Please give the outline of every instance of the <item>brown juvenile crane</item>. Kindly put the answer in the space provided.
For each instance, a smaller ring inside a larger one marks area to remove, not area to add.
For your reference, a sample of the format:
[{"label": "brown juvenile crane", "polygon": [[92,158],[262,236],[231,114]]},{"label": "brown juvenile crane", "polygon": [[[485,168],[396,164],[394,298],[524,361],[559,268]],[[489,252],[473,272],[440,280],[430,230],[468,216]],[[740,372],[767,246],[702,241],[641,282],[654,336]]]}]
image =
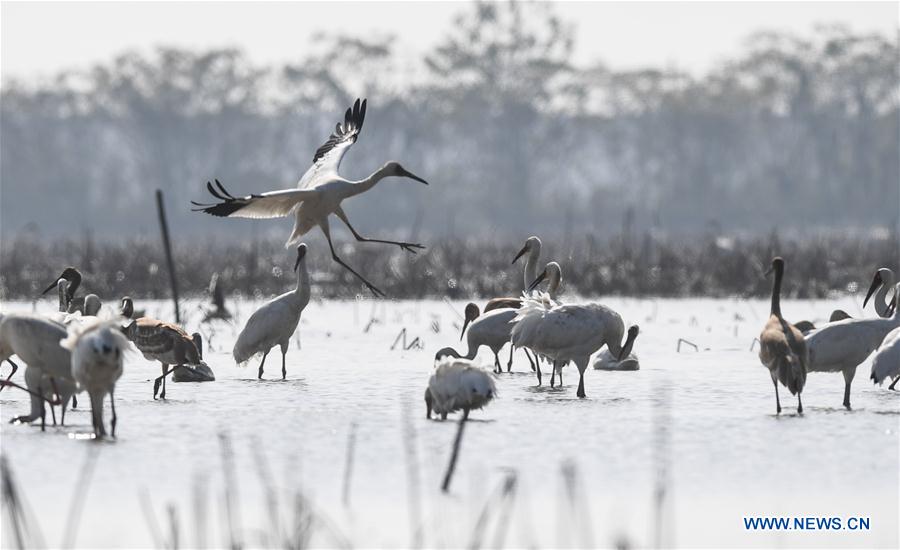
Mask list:
[{"label": "brown juvenile crane", "polygon": [[784,259],[777,257],[772,260],[771,267],[765,275],[775,272],[771,300],[770,316],[759,338],[760,342],[759,359],[769,370],[775,389],[777,414],[781,412],[781,408],[778,390],[779,382],[798,398],[798,413],[802,413],[801,393],[805,384],[809,359],[809,354],[803,334],[793,325],[782,318],[780,303],[780,295],[784,269]]}]

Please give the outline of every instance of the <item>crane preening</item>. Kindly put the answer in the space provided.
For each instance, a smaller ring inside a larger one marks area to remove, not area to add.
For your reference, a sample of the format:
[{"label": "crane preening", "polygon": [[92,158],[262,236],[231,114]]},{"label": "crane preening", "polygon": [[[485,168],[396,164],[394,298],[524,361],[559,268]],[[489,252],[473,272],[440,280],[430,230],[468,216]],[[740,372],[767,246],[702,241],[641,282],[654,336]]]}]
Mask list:
[{"label": "crane preening", "polygon": [[192,203],[196,208],[192,209],[221,217],[235,217],[260,219],[284,217],[294,214],[295,218],[294,226],[286,244],[287,249],[299,243],[301,238],[317,225],[327,239],[333,260],[356,276],[375,296],[384,296],[383,292],[343,261],[336,253],[332,242],[328,217],[333,213],[347,226],[357,241],[390,244],[414,254],[417,249],[425,249],[421,244],[363,237],[351,224],[341,205],[344,200],[370,190],[381,180],[387,177],[405,177],[427,185],[427,181],[413,174],[394,161],[389,161],[366,178],[358,181],[347,180],[338,174],[342,157],[356,141],[363,125],[366,111],[366,100],[357,99],[352,108],[347,109],[344,122],[337,124],[335,130],[324,144],[317,149],[314,155],[313,164],[300,179],[296,188],[272,191],[240,197],[232,196],[217,179],[214,184],[207,182],[207,189],[219,202],[211,204]]}]

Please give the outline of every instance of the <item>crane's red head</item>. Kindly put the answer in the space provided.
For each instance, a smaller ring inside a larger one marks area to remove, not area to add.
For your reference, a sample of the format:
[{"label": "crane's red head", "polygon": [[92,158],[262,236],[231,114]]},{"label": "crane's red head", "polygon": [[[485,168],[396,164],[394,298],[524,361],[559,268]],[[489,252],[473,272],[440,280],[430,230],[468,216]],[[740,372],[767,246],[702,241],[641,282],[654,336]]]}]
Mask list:
[{"label": "crane's red head", "polygon": [[44,295],[53,289],[57,287],[57,283],[62,279],[66,280],[69,284],[66,292],[67,300],[71,301],[82,280],[82,274],[75,268],[70,266],[64,269],[64,270],[40,295]]},{"label": "crane's red head", "polygon": [[294,268],[295,273],[299,267],[301,262],[305,256],[307,252],[307,246],[305,243],[301,243],[298,247],[297,252],[297,257]]},{"label": "crane's red head", "polygon": [[465,313],[464,324],[461,333],[460,340],[462,340],[464,334],[469,323],[473,321],[479,317],[480,313],[479,309],[477,305],[473,303],[468,303],[465,309]]},{"label": "crane's red head", "polygon": [[540,239],[536,236],[532,236],[527,239],[525,243],[515,257],[512,263],[515,264],[519,258],[526,254],[526,253],[536,249],[540,251],[541,243]]},{"label": "crane's red head", "polygon": [[771,266],[765,274],[767,276],[774,272],[777,274],[779,273],[783,273],[784,269],[784,260],[780,256],[776,256],[771,262]]},{"label": "crane's red head", "polygon": [[869,300],[872,296],[882,285],[886,284],[885,280],[888,270],[884,268],[881,268],[876,271],[871,284],[866,296],[864,300],[863,307],[865,308]]},{"label": "crane's red head", "polygon": [[410,178],[423,184],[428,185],[427,181],[419,177],[407,170],[395,161],[391,161],[386,163],[383,169],[386,175],[390,176]]}]

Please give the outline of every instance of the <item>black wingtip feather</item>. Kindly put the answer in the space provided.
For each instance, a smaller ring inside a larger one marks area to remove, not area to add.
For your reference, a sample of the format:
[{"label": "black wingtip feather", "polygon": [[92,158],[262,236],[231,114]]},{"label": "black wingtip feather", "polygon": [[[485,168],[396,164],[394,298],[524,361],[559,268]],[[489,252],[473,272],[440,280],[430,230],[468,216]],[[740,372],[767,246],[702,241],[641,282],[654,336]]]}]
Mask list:
[{"label": "black wingtip feather", "polygon": [[207,181],[207,188],[211,195],[223,202],[212,204],[205,204],[194,201],[190,203],[197,207],[190,210],[197,212],[201,211],[214,216],[222,217],[226,217],[246,206],[249,201],[235,197],[227,191],[223,184],[216,178],[214,187],[211,181]]},{"label": "black wingtip feather", "polygon": [[344,122],[336,124],[334,131],[325,143],[317,149],[314,155],[313,162],[314,164],[338,145],[347,141],[355,142],[362,127],[365,118],[367,99],[357,98],[353,105],[345,111]]}]

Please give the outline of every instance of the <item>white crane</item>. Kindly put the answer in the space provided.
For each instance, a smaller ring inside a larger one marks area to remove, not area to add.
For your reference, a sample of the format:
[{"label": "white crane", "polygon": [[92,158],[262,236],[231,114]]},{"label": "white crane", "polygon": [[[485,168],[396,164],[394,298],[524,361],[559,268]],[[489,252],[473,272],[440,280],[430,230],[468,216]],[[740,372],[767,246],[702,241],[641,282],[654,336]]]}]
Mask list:
[{"label": "white crane", "polygon": [[61,341],[61,346],[71,352],[71,371],[79,389],[87,391],[91,401],[93,430],[96,437],[104,437],[106,432],[103,422],[103,402],[109,393],[112,414],[111,423],[111,436],[115,437],[117,418],[114,401],[115,384],[123,373],[124,354],[129,348],[129,341],[114,321],[98,321],[93,323],[70,328],[68,337]]},{"label": "white crane", "polygon": [[562,279],[562,274],[560,265],[554,261],[547,263],[543,271],[535,277],[531,284],[526,287],[526,295],[535,291],[544,280],[548,280],[548,287],[546,293],[546,298],[549,298],[549,303],[545,298],[544,303],[552,306],[559,305],[558,299],[559,289]]},{"label": "white crane", "polygon": [[614,356],[608,349],[603,349],[595,358],[593,364],[594,370],[617,371],[636,371],[640,369],[638,356],[632,352],[628,356],[621,360]]},{"label": "white crane", "polygon": [[448,414],[459,410],[463,411],[464,419],[468,417],[470,410],[483,408],[496,396],[496,388],[494,378],[490,373],[466,360],[454,359],[444,356],[439,354],[435,358],[438,363],[435,372],[430,378],[425,392],[426,418],[431,418],[432,411],[440,415],[444,421]]},{"label": "white crane", "polygon": [[366,101],[357,99],[353,106],[346,111],[344,123],[336,125],[335,130],[324,144],[317,149],[313,158],[313,164],[300,179],[296,189],[277,190],[235,198],[216,180],[217,189],[207,182],[208,191],[221,202],[214,204],[202,204],[194,202],[195,210],[222,217],[265,218],[283,217],[294,214],[295,220],[293,230],[285,246],[290,247],[298,243],[302,236],[318,225],[328,241],[333,260],[356,276],[375,296],[385,296],[382,292],[342,260],[336,253],[332,242],[328,217],[333,213],[347,226],[357,241],[390,244],[412,253],[425,247],[420,244],[364,237],[352,226],[341,205],[344,200],[363,193],[373,188],[378,182],[387,177],[406,177],[427,185],[425,180],[413,174],[394,161],[388,162],[365,179],[358,181],[350,181],[339,175],[340,163],[345,154],[356,141],[364,121],[366,110]]},{"label": "white crane", "polygon": [[[65,292],[65,311],[69,313],[80,312],[86,315],[95,315],[100,309],[101,303],[99,297],[95,294],[88,294],[82,297],[75,295],[82,281],[82,274],[75,268],[70,266],[64,269],[60,276],[43,291],[41,295],[43,296],[55,288],[59,290],[61,281],[66,281]],[[86,308],[94,311],[94,313],[89,313]]]},{"label": "white crane", "polygon": [[873,358],[870,378],[872,379],[875,384],[882,384],[885,379],[894,378],[893,382],[889,387],[892,391],[895,385],[900,378],[900,326],[887,334]]},{"label": "white crane", "polygon": [[585,397],[584,376],[591,355],[606,345],[613,354],[623,358],[628,355],[639,332],[637,324],[629,327],[625,341],[621,342],[625,329],[621,316],[610,308],[597,303],[577,305],[560,305],[547,309],[543,301],[528,298],[518,311],[512,331],[512,343],[518,347],[526,347],[553,360],[554,374],[560,365],[571,360],[577,366],[580,376],[577,394],[579,398]]},{"label": "white crane", "polygon": [[[875,350],[879,347],[889,333],[900,325],[900,307],[888,318],[847,319],[825,325],[809,333],[806,337],[806,344],[809,349],[809,372],[842,372],[845,383],[843,406],[851,410],[850,397],[851,385],[858,366]],[[895,288],[895,292],[900,292],[900,283]]]},{"label": "white crane", "polygon": [[[887,294],[894,285],[895,281],[895,276],[891,269],[882,267],[876,271],[869,289],[863,303],[863,308],[865,308],[870,298],[875,294],[873,305],[876,311],[877,315],[884,318],[891,317],[893,313],[893,302],[887,299]],[[894,301],[897,297],[895,292]]]},{"label": "white crane", "polygon": [[494,367],[496,372],[502,372],[499,360],[499,352],[510,340],[513,320],[516,316],[517,310],[508,308],[498,309],[481,315],[477,305],[469,302],[465,309],[465,319],[460,340],[465,334],[468,347],[467,353],[463,355],[451,347],[442,348],[437,354],[436,358],[448,356],[470,360],[474,359],[480,347],[485,346],[492,350],[495,358]]},{"label": "white crane", "polygon": [[[535,236],[530,236],[511,263],[515,264],[523,255],[527,254],[523,277],[524,284],[522,289],[527,290],[531,284],[537,277],[538,264],[541,252],[542,243],[539,237]],[[518,309],[522,304],[521,297],[502,297],[500,298],[494,298],[488,301],[484,308],[484,312],[486,313],[495,309],[510,308]]]},{"label": "white crane", "polygon": [[77,391],[71,370],[71,354],[59,344],[68,334],[62,325],[41,316],[30,314],[0,314],[0,362],[7,360],[13,355],[17,355],[26,365],[24,376],[27,389],[31,396],[31,405],[30,414],[17,417],[12,421],[31,422],[40,418],[43,426],[46,396],[55,394],[62,406],[61,424],[64,425],[65,415],[69,399]]},{"label": "white crane", "polygon": [[771,268],[767,271],[766,277],[774,271],[774,280],[771,299],[770,316],[759,338],[760,344],[759,359],[768,368],[775,388],[777,413],[781,413],[781,408],[778,387],[779,380],[794,395],[798,398],[798,413],[802,413],[801,393],[805,384],[809,359],[809,353],[802,333],[794,326],[783,319],[780,307],[780,297],[784,268],[784,259],[777,257],[772,260]]},{"label": "white crane", "polygon": [[298,276],[296,288],[267,302],[251,315],[238,337],[233,349],[233,357],[237,364],[244,364],[255,355],[263,353],[259,367],[258,378],[262,378],[265,360],[269,352],[275,345],[279,345],[282,353],[282,379],[286,379],[286,369],[285,358],[289,345],[290,338],[297,328],[302,312],[310,300],[310,281],[306,261],[307,246],[301,243],[297,250],[297,257],[294,268]]},{"label": "white crane", "polygon": [[[562,278],[561,269],[557,262],[549,262],[541,274],[535,277],[526,288],[523,297],[536,291],[537,287],[546,279],[548,280],[548,292],[536,294],[543,302],[548,309],[554,305],[559,304],[555,301]],[[492,309],[517,309],[521,307],[522,298],[515,299],[509,298],[499,298],[490,301],[485,309],[485,313],[490,312],[487,308],[502,301],[509,302]],[[540,367],[530,356],[527,348],[522,348],[531,363],[533,371],[539,371]],[[516,346],[511,346],[507,372],[511,372],[512,357]],[[467,308],[467,323],[475,318],[468,319],[469,308]],[[478,312],[477,307],[473,311],[477,318]],[[539,251],[540,247],[539,238],[536,246]],[[526,242],[526,248],[530,245]],[[525,266],[528,272],[529,266]]]}]

